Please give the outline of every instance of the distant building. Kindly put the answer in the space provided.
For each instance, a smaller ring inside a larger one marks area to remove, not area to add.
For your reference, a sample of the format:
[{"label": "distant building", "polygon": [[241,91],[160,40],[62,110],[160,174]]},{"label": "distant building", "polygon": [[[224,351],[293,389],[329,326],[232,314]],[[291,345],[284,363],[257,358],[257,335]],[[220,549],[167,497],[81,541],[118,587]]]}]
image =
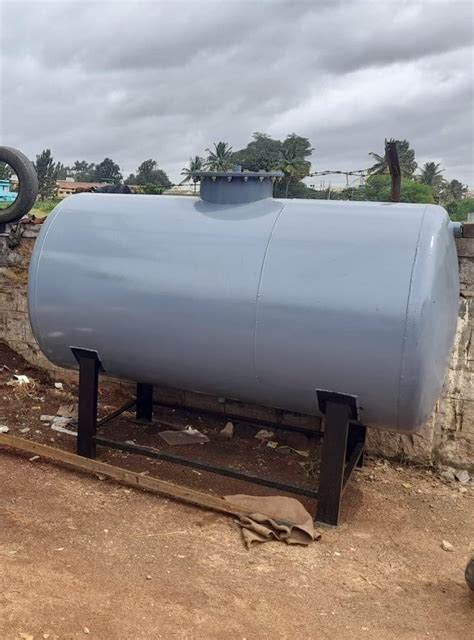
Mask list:
[{"label": "distant building", "polygon": [[97,188],[101,187],[106,186],[107,183],[90,182],[77,182],[67,179],[65,180],[58,180],[56,183],[56,198],[62,199],[71,195],[82,192],[88,191],[93,188]]},{"label": "distant building", "polygon": [[10,180],[0,180],[0,203],[6,203],[10,204],[16,200],[17,194],[16,192],[10,190]]}]

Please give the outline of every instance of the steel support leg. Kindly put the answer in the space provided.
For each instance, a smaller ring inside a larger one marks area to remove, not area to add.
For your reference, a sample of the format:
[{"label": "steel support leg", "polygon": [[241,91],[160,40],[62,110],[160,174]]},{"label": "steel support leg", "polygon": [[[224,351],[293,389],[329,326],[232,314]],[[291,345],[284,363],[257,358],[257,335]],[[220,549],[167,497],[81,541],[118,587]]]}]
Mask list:
[{"label": "steel support leg", "polygon": [[344,485],[344,477],[351,407],[347,403],[327,400],[326,411],[318,493],[318,502],[316,516],[316,522],[327,525],[338,526],[341,498]]},{"label": "steel support leg", "polygon": [[136,419],[139,421],[151,422],[153,418],[153,385],[145,383],[137,383],[136,396]]},{"label": "steel support leg", "polygon": [[96,352],[88,350],[73,348],[72,351],[79,364],[79,391],[78,424],[77,453],[82,456],[90,458],[96,458],[96,445],[95,438],[97,426],[98,382],[100,366],[100,361]]},{"label": "steel support leg", "polygon": [[[348,436],[347,450],[346,455],[346,461],[350,458],[354,450],[358,443],[365,445],[366,435],[366,426],[358,423],[354,424],[350,424]],[[363,451],[356,465],[357,468],[362,468],[364,461],[364,453]]]}]

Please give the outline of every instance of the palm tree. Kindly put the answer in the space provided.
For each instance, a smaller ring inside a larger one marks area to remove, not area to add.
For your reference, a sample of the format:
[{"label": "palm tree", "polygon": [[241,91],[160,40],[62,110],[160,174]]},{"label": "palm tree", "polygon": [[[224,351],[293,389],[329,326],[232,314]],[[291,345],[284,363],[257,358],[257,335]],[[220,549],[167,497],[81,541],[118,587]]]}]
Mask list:
[{"label": "palm tree", "polygon": [[417,178],[418,181],[431,187],[436,201],[439,202],[441,190],[445,181],[444,181],[441,168],[439,163],[431,162],[426,162],[421,172],[421,173]]},{"label": "palm tree", "polygon": [[203,169],[204,162],[202,158],[196,155],[194,158],[190,156],[188,167],[184,167],[181,172],[181,175],[185,176],[180,184],[186,183],[192,180],[194,193],[196,193],[196,184],[199,179],[192,174]]},{"label": "palm tree", "polygon": [[376,162],[373,166],[368,169],[369,174],[375,175],[388,174],[389,170],[387,159],[385,155],[381,156],[378,154],[370,151],[368,155],[373,157]]},{"label": "palm tree", "polygon": [[468,188],[465,184],[464,186],[459,180],[454,179],[449,182],[444,182],[441,193],[441,197],[443,201],[447,203],[452,202],[456,202],[462,200],[465,196],[467,192]]},{"label": "palm tree", "polygon": [[205,162],[206,168],[212,171],[227,171],[231,169],[233,164],[232,159],[233,154],[232,147],[228,143],[220,141],[220,142],[214,144],[214,150],[207,148],[208,156]]},{"label": "palm tree", "polygon": [[292,144],[290,139],[287,144],[282,145],[282,148],[280,152],[280,160],[278,168],[280,170],[285,174],[285,196],[287,199],[290,184],[292,180],[298,180],[309,174],[310,163],[301,155],[301,151],[296,144]]},{"label": "palm tree", "polygon": [[423,167],[420,175],[418,179],[421,183],[426,184],[433,187],[438,187],[443,183],[442,171],[439,163],[431,162],[427,162]]},{"label": "palm tree", "polygon": [[[396,142],[401,172],[403,178],[412,178],[413,174],[417,167],[414,150],[410,148],[409,142],[406,140],[390,140]],[[390,173],[386,155],[382,156],[371,151],[368,155],[373,157],[376,161],[374,165],[367,170],[369,174],[377,175]],[[387,140],[385,140],[385,151],[387,148]]]}]

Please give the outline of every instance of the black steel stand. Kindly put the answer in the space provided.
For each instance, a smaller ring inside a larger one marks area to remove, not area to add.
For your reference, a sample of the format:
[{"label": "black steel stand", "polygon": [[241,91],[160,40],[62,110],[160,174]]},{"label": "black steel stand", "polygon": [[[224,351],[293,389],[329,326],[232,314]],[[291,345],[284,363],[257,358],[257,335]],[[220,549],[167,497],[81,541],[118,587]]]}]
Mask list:
[{"label": "black steel stand", "polygon": [[82,456],[90,458],[96,458],[96,443],[95,439],[97,426],[98,384],[99,371],[101,368],[101,364],[97,352],[89,350],[77,348],[71,349],[79,365],[79,388],[78,421],[77,453]]},{"label": "black steel stand", "polygon": [[136,400],[136,421],[151,422],[153,418],[153,385],[144,383],[137,383]]},{"label": "black steel stand", "polygon": [[319,396],[320,407],[325,415],[321,465],[316,518],[316,522],[322,524],[330,526],[337,526],[339,522],[341,500],[346,487],[355,466],[362,467],[366,432],[366,427],[358,423],[351,424],[351,420],[357,418],[357,408],[354,401],[351,397],[338,394],[329,394],[333,397],[326,397],[322,402]]},{"label": "black steel stand", "polygon": [[[341,499],[350,477],[355,466],[362,466],[365,438],[365,426],[350,421],[357,419],[357,410],[354,397],[318,391],[319,408],[325,416],[325,421],[319,487],[318,491],[266,479],[231,469],[191,460],[175,454],[166,453],[154,448],[117,441],[97,434],[97,428],[135,406],[137,420],[151,423],[153,412],[153,385],[138,382],[136,397],[109,415],[97,422],[98,384],[99,373],[102,368],[98,354],[94,351],[72,348],[79,365],[79,403],[77,453],[82,456],[96,458],[96,445],[104,446],[202,470],[300,495],[318,499],[316,521],[321,524],[338,526]],[[286,426],[265,421],[266,426],[288,430]],[[186,412],[204,414],[209,412],[186,407]],[[308,429],[301,428],[293,430],[313,435],[319,435]],[[255,422],[254,419],[233,416],[241,421]],[[232,419],[232,414],[224,414],[225,418]]]}]

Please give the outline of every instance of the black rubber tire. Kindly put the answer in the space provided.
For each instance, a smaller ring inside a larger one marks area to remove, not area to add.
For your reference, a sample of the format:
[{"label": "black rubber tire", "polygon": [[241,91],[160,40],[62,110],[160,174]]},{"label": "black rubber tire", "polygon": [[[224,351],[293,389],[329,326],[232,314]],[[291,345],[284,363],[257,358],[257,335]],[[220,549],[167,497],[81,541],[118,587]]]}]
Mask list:
[{"label": "black rubber tire", "polygon": [[31,161],[21,152],[13,148],[0,146],[0,162],[4,162],[9,165],[17,176],[19,181],[18,195],[12,205],[5,209],[0,209],[0,223],[12,222],[22,217],[27,214],[35,203],[38,193],[38,181],[36,171]]}]

